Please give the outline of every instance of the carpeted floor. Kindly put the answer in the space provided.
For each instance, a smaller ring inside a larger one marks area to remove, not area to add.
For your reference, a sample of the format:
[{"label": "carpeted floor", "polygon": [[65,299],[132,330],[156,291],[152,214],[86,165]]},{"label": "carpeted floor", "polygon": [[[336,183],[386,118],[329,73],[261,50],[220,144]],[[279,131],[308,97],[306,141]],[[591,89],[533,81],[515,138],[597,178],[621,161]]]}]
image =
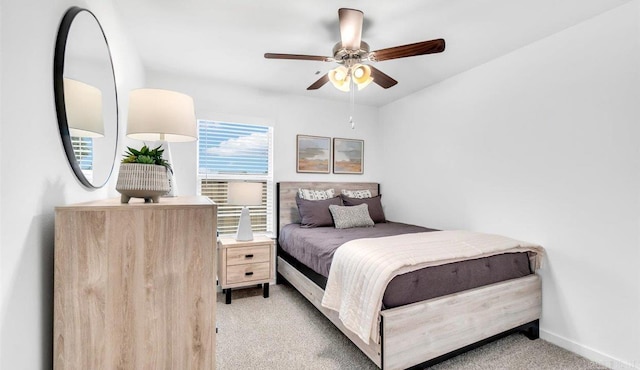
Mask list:
[{"label": "carpeted floor", "polygon": [[[375,365],[319,312],[293,288],[287,285],[271,286],[270,297],[264,300],[260,287],[234,291],[232,305],[224,305],[224,296],[219,293],[216,318],[218,329],[216,355],[217,368],[223,370],[230,369],[378,369]],[[431,369],[606,369],[601,366],[540,339],[531,341],[521,334],[515,334],[439,364]]]}]

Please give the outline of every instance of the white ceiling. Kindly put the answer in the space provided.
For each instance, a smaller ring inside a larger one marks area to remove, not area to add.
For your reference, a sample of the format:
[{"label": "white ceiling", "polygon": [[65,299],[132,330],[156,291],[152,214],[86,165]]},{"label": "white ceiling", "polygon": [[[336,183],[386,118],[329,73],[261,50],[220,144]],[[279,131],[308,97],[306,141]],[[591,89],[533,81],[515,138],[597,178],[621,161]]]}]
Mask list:
[{"label": "white ceiling", "polygon": [[386,90],[374,84],[356,94],[356,103],[381,106],[546,37],[629,1],[623,0],[459,0],[348,1],[326,0],[113,0],[147,69],[189,75],[273,91],[333,99],[346,99],[347,95],[328,84],[318,90],[308,92],[306,88],[336,64],[313,61],[267,60],[262,56],[266,52],[330,56],[334,44],[339,41],[339,34],[337,10],[342,7],[356,8],[364,12],[363,40],[374,50],[437,38],[446,39],[446,49],[443,53],[379,62],[375,66],[400,82],[395,86]]}]

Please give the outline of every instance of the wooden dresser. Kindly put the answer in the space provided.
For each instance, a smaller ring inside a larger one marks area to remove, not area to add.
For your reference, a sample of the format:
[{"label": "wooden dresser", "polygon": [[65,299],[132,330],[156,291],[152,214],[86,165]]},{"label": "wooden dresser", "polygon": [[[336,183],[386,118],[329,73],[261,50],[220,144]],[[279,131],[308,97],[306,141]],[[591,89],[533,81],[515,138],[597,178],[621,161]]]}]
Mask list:
[{"label": "wooden dresser", "polygon": [[58,207],[55,213],[54,322],[54,369],[215,369],[216,253],[216,230],[217,208],[208,198],[202,197],[161,198],[160,203],[142,203],[142,199],[132,199],[129,204],[120,204],[120,198]]}]

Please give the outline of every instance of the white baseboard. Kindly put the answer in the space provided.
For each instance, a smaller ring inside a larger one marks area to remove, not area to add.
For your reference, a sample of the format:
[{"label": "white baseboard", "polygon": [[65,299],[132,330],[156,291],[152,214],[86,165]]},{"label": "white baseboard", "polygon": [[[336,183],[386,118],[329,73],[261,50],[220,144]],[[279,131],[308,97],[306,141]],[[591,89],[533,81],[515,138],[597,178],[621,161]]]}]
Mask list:
[{"label": "white baseboard", "polygon": [[636,360],[631,363],[614,358],[601,352],[570,340],[558,335],[542,329],[540,329],[540,338],[551,343],[568,350],[579,355],[597,363],[615,370],[640,370],[640,359]]}]

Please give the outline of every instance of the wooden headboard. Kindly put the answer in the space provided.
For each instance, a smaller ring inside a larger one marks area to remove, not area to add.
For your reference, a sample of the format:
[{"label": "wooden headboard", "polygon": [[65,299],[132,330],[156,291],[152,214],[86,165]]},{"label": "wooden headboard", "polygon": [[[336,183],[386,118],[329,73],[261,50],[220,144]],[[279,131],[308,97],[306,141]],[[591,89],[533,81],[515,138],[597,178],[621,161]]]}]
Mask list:
[{"label": "wooden headboard", "polygon": [[379,195],[379,183],[363,182],[279,182],[277,185],[277,201],[276,205],[277,229],[279,235],[280,228],[287,224],[300,222],[300,218],[295,198],[299,188],[325,190],[330,188],[334,189],[338,196],[342,189],[349,190],[357,190],[366,189],[370,190],[373,196]]}]

